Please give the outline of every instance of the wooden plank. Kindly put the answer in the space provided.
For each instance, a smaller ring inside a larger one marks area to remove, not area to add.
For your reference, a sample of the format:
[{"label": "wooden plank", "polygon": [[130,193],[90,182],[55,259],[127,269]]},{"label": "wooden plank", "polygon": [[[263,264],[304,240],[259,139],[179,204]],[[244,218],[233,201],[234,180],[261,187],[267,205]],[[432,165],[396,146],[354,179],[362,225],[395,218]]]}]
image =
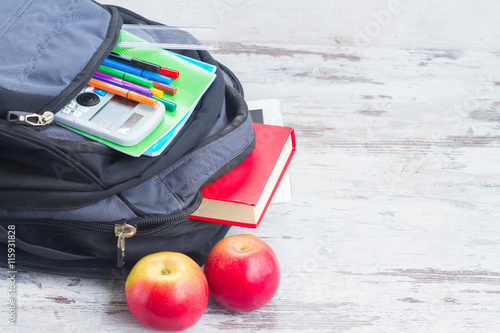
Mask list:
[{"label": "wooden plank", "polygon": [[104,3],[126,7],[147,17],[165,24],[177,26],[216,26],[221,41],[231,42],[266,43],[296,45],[329,45],[334,46],[427,48],[496,51],[500,50],[498,43],[500,36],[500,23],[497,18],[500,14],[500,7],[492,0],[475,1],[465,0],[458,2],[451,0],[442,0],[438,2],[430,0],[415,1],[401,0],[362,0],[347,2],[317,0],[303,1],[230,0],[194,1],[152,1],[111,0]]}]

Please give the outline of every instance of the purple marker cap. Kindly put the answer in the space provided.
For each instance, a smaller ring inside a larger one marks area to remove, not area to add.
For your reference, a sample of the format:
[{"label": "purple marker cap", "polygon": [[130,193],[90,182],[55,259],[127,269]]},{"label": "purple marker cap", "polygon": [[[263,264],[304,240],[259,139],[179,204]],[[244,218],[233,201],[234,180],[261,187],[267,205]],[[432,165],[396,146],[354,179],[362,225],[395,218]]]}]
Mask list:
[{"label": "purple marker cap", "polygon": [[128,90],[137,92],[138,93],[144,95],[148,97],[152,97],[153,94],[152,93],[149,89],[133,83],[127,81],[123,81],[123,85],[122,87]]},{"label": "purple marker cap", "polygon": [[139,85],[108,75],[100,72],[96,72],[94,76],[94,78],[100,80],[104,82],[118,86],[128,90],[133,91],[146,96],[148,97],[152,97],[152,93],[149,89]]}]

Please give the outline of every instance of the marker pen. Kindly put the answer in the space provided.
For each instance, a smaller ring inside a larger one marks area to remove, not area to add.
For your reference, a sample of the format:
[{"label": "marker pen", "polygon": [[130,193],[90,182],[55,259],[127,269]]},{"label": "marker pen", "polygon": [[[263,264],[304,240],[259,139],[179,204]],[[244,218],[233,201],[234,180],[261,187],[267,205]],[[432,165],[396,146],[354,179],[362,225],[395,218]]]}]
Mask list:
[{"label": "marker pen", "polygon": [[163,75],[146,70],[123,63],[107,58],[101,64],[107,66],[126,72],[149,79],[153,80],[170,85],[172,81],[172,78],[167,77]]},{"label": "marker pen", "polygon": [[140,68],[169,77],[176,79],[179,77],[179,71],[172,69],[163,67],[159,65],[142,60],[130,57],[119,53],[111,52],[109,58],[126,64]]},{"label": "marker pen", "polygon": [[151,88],[152,95],[158,97],[162,98],[164,94],[164,92],[163,91],[153,87],[154,88]]},{"label": "marker pen", "polygon": [[162,67],[160,67],[160,69],[159,74],[163,75],[176,79],[179,77],[179,71],[173,69]]},{"label": "marker pen", "polygon": [[165,105],[165,110],[170,111],[175,111],[177,106],[177,104],[173,102],[169,101],[165,99],[154,96],[152,98],[159,102],[160,102]]},{"label": "marker pen", "polygon": [[126,98],[137,102],[146,104],[155,107],[157,106],[158,101],[154,99],[123,88],[97,80],[93,78],[89,81],[88,85],[107,91]]},{"label": "marker pen", "polygon": [[148,97],[152,97],[152,92],[148,89],[139,85],[102,73],[98,72],[96,72],[93,77],[94,78],[101,81],[111,84],[115,85],[122,88],[139,93]]},{"label": "marker pen", "polygon": [[156,73],[160,73],[161,67],[161,66],[138,59],[132,58],[132,57],[117,53],[113,52],[111,52],[111,53],[108,57],[112,59],[129,65],[148,70],[149,71]]},{"label": "marker pen", "polygon": [[152,81],[153,83],[153,87],[157,89],[161,90],[168,94],[173,95],[175,95],[177,91],[177,88],[173,86],[167,85],[156,81]]},{"label": "marker pen", "polygon": [[108,66],[102,65],[100,65],[98,71],[105,74],[134,83],[143,86],[147,88],[152,88],[154,84],[152,81],[141,77],[112,68]]}]

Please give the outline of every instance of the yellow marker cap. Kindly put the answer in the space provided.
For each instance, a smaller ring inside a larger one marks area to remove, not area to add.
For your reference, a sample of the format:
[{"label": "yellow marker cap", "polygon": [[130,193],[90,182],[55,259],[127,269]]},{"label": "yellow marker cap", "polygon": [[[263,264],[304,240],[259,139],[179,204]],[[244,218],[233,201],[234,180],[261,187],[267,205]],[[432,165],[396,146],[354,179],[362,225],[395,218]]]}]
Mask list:
[{"label": "yellow marker cap", "polygon": [[164,93],[163,91],[156,88],[152,88],[150,89],[154,97],[155,96],[161,98],[163,97]]}]

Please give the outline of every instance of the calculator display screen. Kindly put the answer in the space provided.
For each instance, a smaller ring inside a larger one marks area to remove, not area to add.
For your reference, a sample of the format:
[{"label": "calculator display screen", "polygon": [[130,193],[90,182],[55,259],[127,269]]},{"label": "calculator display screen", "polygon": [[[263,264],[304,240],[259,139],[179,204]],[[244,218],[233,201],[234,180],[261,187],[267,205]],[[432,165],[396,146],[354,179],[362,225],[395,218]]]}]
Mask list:
[{"label": "calculator display screen", "polygon": [[[107,104],[103,107],[94,115],[89,120],[89,121],[97,124],[107,129],[112,130],[116,129],[116,127],[120,125],[125,126],[125,122],[128,128],[127,132],[132,128],[134,124],[138,122],[142,117],[137,118],[138,114],[130,114],[139,103],[117,95],[114,95]],[[115,103],[110,103],[111,100]]]},{"label": "calculator display screen", "polygon": [[125,121],[125,122],[117,131],[123,134],[127,134],[143,117],[142,115],[135,113],[129,118]]}]

